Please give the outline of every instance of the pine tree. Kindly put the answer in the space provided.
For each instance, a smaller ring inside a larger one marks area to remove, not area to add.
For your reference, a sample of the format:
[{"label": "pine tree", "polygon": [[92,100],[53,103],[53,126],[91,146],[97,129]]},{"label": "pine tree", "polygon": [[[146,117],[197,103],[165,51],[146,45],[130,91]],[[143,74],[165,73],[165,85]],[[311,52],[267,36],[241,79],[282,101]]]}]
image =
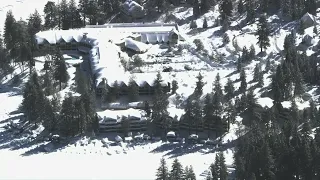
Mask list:
[{"label": "pine tree", "polygon": [[231,0],[225,0],[221,2],[219,9],[220,10],[220,14],[226,15],[227,16],[231,16],[232,14],[233,9],[233,5]]},{"label": "pine tree", "polygon": [[[30,38],[30,43],[33,42],[33,38],[35,34],[39,32],[42,28],[42,20],[40,15],[36,9],[35,12],[29,16],[28,25],[28,30],[29,36],[31,39]],[[35,45],[33,44],[31,45],[34,45],[33,49],[35,49]]]},{"label": "pine tree", "polygon": [[193,17],[197,18],[200,14],[200,6],[198,1],[194,1],[193,6]]},{"label": "pine tree", "polygon": [[184,174],[182,165],[181,164],[178,160],[177,157],[173,162],[171,171],[170,172],[170,180],[183,180],[183,174]]},{"label": "pine tree", "polygon": [[317,27],[318,26],[314,25],[313,32],[315,35],[318,35],[318,32]]},{"label": "pine tree", "polygon": [[178,82],[175,80],[173,80],[172,83],[172,89],[171,90],[172,94],[175,94],[179,86],[178,87]]},{"label": "pine tree", "polygon": [[238,9],[238,13],[241,14],[244,12],[244,7],[243,0],[239,0]]},{"label": "pine tree", "polygon": [[226,86],[224,87],[225,95],[226,100],[229,101],[234,95],[235,88],[234,87],[233,83],[230,78],[228,78]]},{"label": "pine tree", "polygon": [[264,73],[262,72],[260,72],[258,76],[258,83],[256,84],[260,87],[263,87],[264,85]]},{"label": "pine tree", "polygon": [[204,30],[206,28],[208,28],[208,23],[206,18],[204,18],[203,25]]},{"label": "pine tree", "polygon": [[255,48],[252,44],[250,47],[249,55],[248,53],[248,55],[250,60],[248,61],[252,62],[250,61],[254,59],[256,55]]},{"label": "pine tree", "polygon": [[166,132],[170,124],[167,119],[168,113],[167,108],[169,104],[168,98],[162,86],[162,83],[163,81],[160,73],[158,73],[156,78],[154,82],[154,87],[155,91],[153,100],[152,115],[153,123],[155,123],[161,125],[162,129]]},{"label": "pine tree", "polygon": [[129,99],[131,102],[136,101],[138,100],[139,94],[139,87],[134,80],[132,76],[129,81],[128,88],[128,93]]},{"label": "pine tree", "polygon": [[241,69],[240,76],[240,85],[239,90],[242,94],[243,93],[245,92],[247,88],[246,75],[245,70],[243,69]]},{"label": "pine tree", "polygon": [[265,72],[268,73],[271,68],[271,64],[270,59],[267,59],[265,67]]},{"label": "pine tree", "polygon": [[192,20],[190,23],[190,29],[196,29],[197,28],[197,24],[196,21]]},{"label": "pine tree", "polygon": [[304,87],[303,82],[302,75],[299,69],[298,71],[297,69],[296,73],[294,90],[294,94],[295,96],[299,96],[303,94],[304,92]]},{"label": "pine tree", "polygon": [[186,178],[184,179],[192,180],[196,180],[196,178],[195,174],[193,170],[193,167],[190,165],[187,172],[186,173]]},{"label": "pine tree", "polygon": [[79,0],[78,8],[81,14],[82,14],[83,20],[83,26],[87,25],[86,24],[86,20],[88,16],[89,12],[88,13],[89,9],[89,1],[85,0]]},{"label": "pine tree", "polygon": [[[76,70],[75,75],[76,93],[77,91],[78,93],[82,94],[87,91],[89,90],[89,83],[87,77],[84,72],[83,73],[79,66],[78,68],[77,66]],[[102,94],[105,96],[107,95],[106,92],[104,92],[105,88],[101,88],[103,89],[103,93],[104,93],[106,94]]]},{"label": "pine tree", "polygon": [[[219,180],[219,174],[218,170],[219,170],[217,166],[215,164],[211,164],[210,166],[211,176],[212,177],[211,180]],[[214,161],[217,161],[218,160],[216,155],[216,160]]]},{"label": "pine tree", "polygon": [[79,10],[77,8],[75,0],[70,0],[68,6],[69,11],[68,18],[68,19],[70,23],[70,28],[78,28],[82,27],[82,22]]},{"label": "pine tree", "polygon": [[209,0],[201,0],[200,8],[201,14],[203,14],[209,11],[210,7],[210,3]]},{"label": "pine tree", "polygon": [[264,143],[264,144],[261,155],[262,156],[264,161],[263,170],[263,176],[262,174],[263,179],[275,179],[275,175],[273,171],[274,171],[273,169],[275,165],[274,162],[269,145],[267,144],[269,143]]},{"label": "pine tree", "polygon": [[61,92],[62,87],[62,83],[67,83],[69,79],[70,78],[67,70],[67,66],[63,58],[61,51],[58,49],[57,49],[53,58],[54,62],[54,76],[57,81],[59,81],[59,88]]},{"label": "pine tree", "polygon": [[254,19],[256,18],[256,7],[255,0],[247,0],[246,3],[247,18],[247,22],[251,22],[255,20]]},{"label": "pine tree", "polygon": [[301,20],[298,27],[298,33],[301,35],[305,34],[305,25],[303,21]]},{"label": "pine tree", "polygon": [[213,116],[213,112],[214,108],[212,103],[212,99],[210,94],[207,94],[205,97],[204,105],[203,110],[203,114],[204,114],[203,118],[208,130],[208,138],[210,138],[210,132],[212,128],[214,125]]},{"label": "pine tree", "polygon": [[223,152],[219,152],[219,180],[227,180],[228,175],[227,168],[225,162],[225,158],[223,154]]},{"label": "pine tree", "polygon": [[265,49],[270,46],[269,38],[270,34],[270,31],[268,26],[267,21],[265,16],[261,16],[259,19],[258,30],[256,33],[256,34],[258,37],[258,44],[262,52],[264,48]]},{"label": "pine tree", "polygon": [[[15,44],[17,38],[14,33],[15,31],[14,32],[16,21],[12,13],[12,11],[8,11],[6,15],[6,18],[4,28],[4,43],[7,50],[10,50],[14,48],[14,44]],[[11,57],[12,59],[12,56]]]},{"label": "pine tree", "polygon": [[43,112],[44,118],[41,120],[43,120],[43,124],[45,128],[46,129],[50,131],[48,132],[54,132],[56,130],[57,126],[57,121],[54,110],[50,101],[46,98],[45,97],[44,102]]},{"label": "pine tree", "polygon": [[195,78],[197,78],[196,87],[194,91],[194,95],[198,97],[200,97],[203,93],[204,82],[203,81],[203,77],[201,73],[199,73],[197,77]]},{"label": "pine tree", "polygon": [[254,81],[258,81],[259,77],[260,73],[261,74],[260,70],[261,72],[261,68],[259,63],[257,63],[254,69],[254,73],[253,78]]},{"label": "pine tree", "polygon": [[45,6],[44,9],[44,21],[45,19],[44,25],[45,29],[52,29],[59,25],[58,18],[58,8],[55,3],[56,2],[48,1]]},{"label": "pine tree", "polygon": [[147,101],[145,102],[144,103],[144,110],[146,113],[147,117],[150,117],[151,111],[150,105],[148,101]]},{"label": "pine tree", "polygon": [[163,157],[160,162],[160,165],[158,169],[157,170],[156,176],[156,180],[169,180],[169,174],[165,159]]},{"label": "pine tree", "polygon": [[60,20],[59,24],[61,24],[61,29],[64,30],[68,30],[70,28],[69,13],[69,9],[68,5],[67,0],[61,0],[60,4],[59,5],[59,22]]}]

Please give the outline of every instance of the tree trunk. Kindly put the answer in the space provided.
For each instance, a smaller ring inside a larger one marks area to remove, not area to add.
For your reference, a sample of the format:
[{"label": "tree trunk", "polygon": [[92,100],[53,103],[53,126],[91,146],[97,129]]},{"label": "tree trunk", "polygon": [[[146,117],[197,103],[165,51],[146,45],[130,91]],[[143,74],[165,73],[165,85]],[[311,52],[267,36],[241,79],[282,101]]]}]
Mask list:
[{"label": "tree trunk", "polygon": [[59,86],[61,92],[62,87],[62,83],[63,82],[59,81]]}]

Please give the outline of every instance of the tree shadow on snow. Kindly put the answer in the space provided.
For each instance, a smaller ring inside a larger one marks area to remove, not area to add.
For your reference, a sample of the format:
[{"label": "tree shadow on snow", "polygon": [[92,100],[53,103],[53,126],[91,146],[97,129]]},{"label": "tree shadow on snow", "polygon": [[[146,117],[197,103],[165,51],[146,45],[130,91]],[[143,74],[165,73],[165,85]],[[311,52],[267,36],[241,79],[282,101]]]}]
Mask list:
[{"label": "tree shadow on snow", "polygon": [[[196,153],[197,152],[201,152],[201,150],[206,149],[214,149],[214,145],[193,144],[184,143],[186,144],[178,143],[169,143],[167,144],[163,144],[149,152],[152,153],[157,153],[168,152],[164,155],[167,156],[171,157],[169,158],[174,158],[188,154]],[[205,153],[206,152],[202,153],[205,154]]]}]

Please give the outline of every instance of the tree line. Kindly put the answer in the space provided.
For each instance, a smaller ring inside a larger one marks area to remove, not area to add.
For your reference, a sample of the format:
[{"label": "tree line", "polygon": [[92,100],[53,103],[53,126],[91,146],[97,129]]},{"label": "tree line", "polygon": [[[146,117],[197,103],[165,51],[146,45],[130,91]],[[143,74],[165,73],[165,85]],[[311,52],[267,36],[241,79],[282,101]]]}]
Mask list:
[{"label": "tree line", "polygon": [[[156,180],[196,180],[196,176],[193,169],[193,166],[191,165],[184,168],[177,158],[175,158],[172,164],[170,172],[167,166],[166,160],[163,158],[161,158],[160,165],[157,170],[156,173]],[[225,158],[223,152],[217,152],[216,155],[214,163],[212,163],[209,167],[209,171],[206,177],[206,180],[227,180],[228,176],[228,172],[227,167],[225,163]]]},{"label": "tree line", "polygon": [[120,12],[120,5],[121,1],[115,0],[89,0],[91,1],[84,0],[80,0],[78,5],[75,0],[69,0],[71,1],[64,0],[60,0],[62,1],[58,4],[52,1],[47,2],[44,8],[45,19],[44,26],[45,29],[51,29],[56,28],[65,30],[84,27],[88,21],[90,25],[101,24],[106,23],[106,20],[110,18],[114,15]]},{"label": "tree line", "polygon": [[[319,145],[319,115],[320,109],[316,107],[316,102],[311,98],[309,101],[310,107],[303,110],[299,110],[295,99],[305,99],[305,92],[307,92],[307,86],[319,86],[319,71],[318,66],[319,60],[313,55],[307,56],[305,52],[298,53],[296,45],[296,35],[294,31],[285,37],[283,53],[284,57],[280,64],[274,68],[270,68],[270,60],[266,64],[266,69],[272,71],[272,82],[267,91],[266,95],[273,99],[273,106],[270,108],[260,108],[255,101],[255,108],[246,107],[252,112],[250,116],[243,116],[243,122],[246,126],[246,132],[240,137],[236,147],[236,152],[234,157],[236,168],[236,179],[249,179],[319,179],[319,163],[318,159],[320,156]],[[291,101],[291,107],[288,109],[282,106],[282,101]],[[315,127],[314,138],[310,135]]]}]

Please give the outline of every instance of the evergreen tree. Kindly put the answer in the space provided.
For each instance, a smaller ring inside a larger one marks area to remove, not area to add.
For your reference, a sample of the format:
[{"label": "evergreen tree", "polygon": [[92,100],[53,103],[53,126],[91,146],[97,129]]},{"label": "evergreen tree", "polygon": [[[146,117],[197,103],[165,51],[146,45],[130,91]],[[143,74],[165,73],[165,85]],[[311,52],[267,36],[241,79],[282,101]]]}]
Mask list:
[{"label": "evergreen tree", "polygon": [[265,72],[268,73],[271,68],[271,64],[270,59],[267,59],[265,67]]},{"label": "evergreen tree", "polygon": [[259,63],[258,63],[255,65],[253,79],[254,81],[258,81],[259,77],[261,73],[260,70],[261,72],[261,68]]},{"label": "evergreen tree", "polygon": [[[82,94],[87,91],[89,90],[89,83],[87,77],[84,72],[83,73],[79,66],[78,68],[77,66],[76,70],[75,75],[76,93],[77,92],[81,94]],[[104,99],[107,94],[107,92],[105,92],[106,88],[102,88],[104,98],[103,96]]]},{"label": "evergreen tree", "polygon": [[248,55],[250,60],[250,61],[254,59],[256,55],[255,48],[252,44],[250,47],[250,50]]},{"label": "evergreen tree", "polygon": [[170,180],[183,180],[183,174],[184,174],[182,165],[181,164],[178,160],[177,157],[173,162],[171,171],[170,172]]},{"label": "evergreen tree", "polygon": [[128,87],[128,91],[129,99],[131,102],[136,101],[138,100],[139,94],[139,87],[134,80],[132,76],[129,81]]},{"label": "evergreen tree", "polygon": [[201,0],[200,9],[201,13],[203,14],[209,11],[210,7],[210,0]]},{"label": "evergreen tree", "polygon": [[[35,12],[29,16],[28,23],[28,31],[31,39],[32,38],[33,38],[35,34],[39,32],[42,28],[42,20],[40,15],[36,9]],[[30,40],[33,41],[33,39]]]},{"label": "evergreen tree", "polygon": [[220,10],[220,14],[226,15],[227,16],[231,16],[232,14],[233,9],[233,5],[231,0],[225,0],[221,2],[219,9]]},{"label": "evergreen tree", "polygon": [[178,82],[175,80],[173,80],[172,83],[172,89],[171,90],[172,94],[175,94],[178,88]]},{"label": "evergreen tree", "polygon": [[199,73],[197,77],[195,78],[197,78],[196,87],[194,91],[194,95],[198,97],[200,97],[203,93],[204,82],[203,81],[203,77],[201,73]]},{"label": "evergreen tree", "polygon": [[241,69],[240,76],[240,85],[239,90],[242,94],[243,93],[245,92],[247,88],[246,75],[245,70],[243,69]]},{"label": "evergreen tree", "polygon": [[59,22],[60,20],[59,24],[61,24],[61,27],[60,28],[64,30],[68,30],[70,28],[69,13],[69,7],[67,1],[68,0],[61,0],[60,4],[59,5]]},{"label": "evergreen tree", "polygon": [[256,4],[255,0],[247,0],[246,3],[247,18],[247,22],[251,22],[255,20],[254,19],[256,18],[256,6],[255,2]]},{"label": "evergreen tree", "polygon": [[[15,28],[16,21],[12,13],[12,11],[8,11],[6,15],[5,25],[4,26],[4,43],[7,50],[9,51],[13,49],[17,38],[16,35],[15,33],[14,35],[15,30],[16,26]],[[11,57],[12,59],[12,56]]]},{"label": "evergreen tree", "polygon": [[70,78],[67,70],[67,66],[64,60],[61,51],[57,49],[55,53],[55,55],[53,59],[54,61],[54,76],[57,81],[59,81],[59,88],[61,92],[62,87],[62,83],[67,83],[69,79]]},{"label": "evergreen tree", "polygon": [[75,0],[70,0],[68,6],[69,11],[68,18],[68,19],[70,23],[70,28],[78,28],[82,27],[82,22],[79,10],[77,8]]},{"label": "evergreen tree", "polygon": [[262,53],[263,49],[268,49],[266,48],[270,46],[269,38],[270,34],[270,33],[266,18],[265,16],[261,16],[259,19],[258,30],[256,34],[258,37],[258,43],[257,43],[259,46],[261,50]]},{"label": "evergreen tree", "polygon": [[225,162],[225,158],[223,154],[223,152],[219,152],[219,174],[218,172],[219,176],[219,179],[222,180],[227,180],[228,175],[227,168]]},{"label": "evergreen tree", "polygon": [[298,27],[298,32],[300,35],[304,35],[305,33],[305,25],[303,21],[301,20]]},{"label": "evergreen tree", "polygon": [[156,176],[156,180],[169,180],[169,174],[165,159],[163,157],[160,162],[160,165],[158,169],[157,170]]},{"label": "evergreen tree", "polygon": [[264,76],[263,72],[260,72],[258,76],[258,83],[256,84],[260,87],[263,87],[264,85]]},{"label": "evergreen tree", "polygon": [[190,165],[188,169],[188,171],[186,171],[186,175],[185,179],[192,180],[196,180],[196,178],[195,174],[193,170],[193,167]]},{"label": "evergreen tree", "polygon": [[314,25],[313,32],[315,35],[318,35],[318,32],[317,27],[318,26]]},{"label": "evergreen tree", "polygon": [[229,77],[226,84],[226,86],[224,88],[225,93],[225,97],[227,101],[231,99],[234,95],[235,88],[234,87],[233,83]]},{"label": "evergreen tree", "polygon": [[196,21],[192,20],[190,23],[190,29],[196,29],[197,28],[197,24]]},{"label": "evergreen tree", "polygon": [[244,12],[244,7],[243,0],[239,0],[238,9],[238,13],[241,14]]},{"label": "evergreen tree", "polygon": [[194,1],[193,6],[193,15],[196,19],[200,14],[200,6],[198,1]]},{"label": "evergreen tree", "polygon": [[147,101],[145,102],[144,103],[144,110],[146,113],[147,117],[150,117],[151,111],[150,105],[148,101]]},{"label": "evergreen tree", "polygon": [[170,125],[167,118],[168,114],[167,108],[169,103],[168,98],[162,86],[162,83],[163,81],[160,73],[158,73],[156,78],[154,82],[154,87],[155,91],[153,100],[152,115],[153,122],[161,125],[162,129],[164,129],[166,134],[166,130],[167,131],[169,125]]},{"label": "evergreen tree", "polygon": [[79,5],[78,3],[79,8],[78,6],[79,11],[81,14],[83,18],[83,26],[87,25],[86,24],[86,20],[88,16],[89,12],[88,13],[89,9],[89,1],[85,0],[79,0]]},{"label": "evergreen tree", "polygon": [[[219,171],[218,173],[219,168],[214,164],[212,164],[210,165],[211,177],[212,177],[211,180],[219,180],[219,173],[218,175]],[[218,161],[218,160],[216,155],[216,160],[214,161]]]},{"label": "evergreen tree", "polygon": [[58,21],[58,8],[55,3],[56,2],[48,1],[45,6],[44,9],[44,25],[45,29],[52,29],[58,26],[59,22]]},{"label": "evergreen tree", "polygon": [[43,114],[44,116],[42,120],[43,120],[43,124],[45,128],[46,129],[50,131],[48,132],[54,132],[56,130],[57,126],[57,121],[55,113],[51,103],[46,97],[44,100]]},{"label": "evergreen tree", "polygon": [[213,108],[212,98],[210,94],[207,94],[205,97],[203,111],[203,116],[204,114],[203,118],[208,130],[208,138],[210,138],[210,132],[212,128],[214,125],[213,113],[214,107]]},{"label": "evergreen tree", "polygon": [[204,30],[206,28],[208,28],[208,23],[206,18],[204,18],[203,25]]},{"label": "evergreen tree", "polygon": [[295,96],[299,96],[303,94],[304,92],[304,88],[302,76],[301,72],[298,69],[296,72],[295,83],[294,90],[294,94]]}]

